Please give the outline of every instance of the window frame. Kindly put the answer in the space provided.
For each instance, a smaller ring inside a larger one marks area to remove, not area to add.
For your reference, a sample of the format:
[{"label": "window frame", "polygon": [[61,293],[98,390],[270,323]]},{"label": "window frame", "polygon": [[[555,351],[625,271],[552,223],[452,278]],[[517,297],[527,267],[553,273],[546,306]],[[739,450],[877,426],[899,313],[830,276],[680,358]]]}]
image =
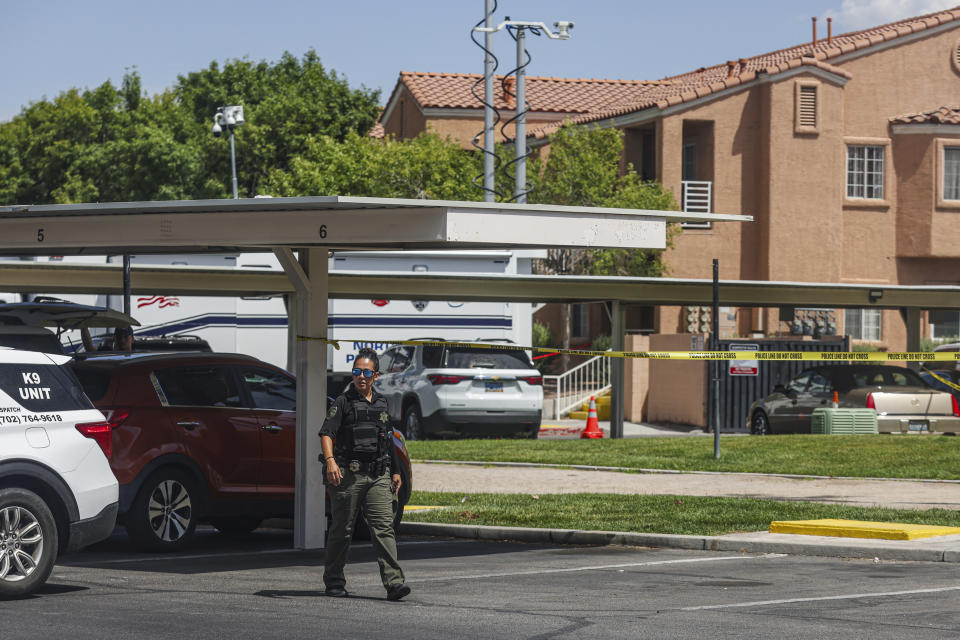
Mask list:
[{"label": "window frame", "polygon": [[960,192],[957,199],[948,199],[945,197],[946,161],[945,154],[947,149],[955,149],[960,150],[960,138],[935,138],[936,148],[936,181],[935,188],[937,208],[960,210]]},{"label": "window frame", "polygon": [[[886,188],[885,172],[886,162],[886,148],[881,145],[859,144],[847,143],[846,147],[845,188],[845,197],[849,200],[858,200],[881,201],[885,200]],[[870,164],[879,162],[879,171],[871,170]],[[852,163],[861,162],[862,168],[850,168]],[[879,175],[879,186],[870,179]],[[872,153],[879,151],[879,159],[871,157]],[[862,151],[862,157],[854,157],[856,151]],[[861,190],[861,194],[851,193],[851,191]],[[862,178],[859,183],[851,178]],[[867,194],[879,192],[879,196]]]},{"label": "window frame", "polygon": [[[865,342],[879,342],[883,340],[883,314],[882,309],[869,307],[864,308],[856,308],[844,309],[844,332],[853,340]],[[876,312],[876,337],[865,337],[867,326],[867,312],[872,314]],[[855,336],[851,333],[851,324],[848,319],[849,312],[855,312],[859,313],[859,317],[857,321],[857,327],[859,335]]]}]

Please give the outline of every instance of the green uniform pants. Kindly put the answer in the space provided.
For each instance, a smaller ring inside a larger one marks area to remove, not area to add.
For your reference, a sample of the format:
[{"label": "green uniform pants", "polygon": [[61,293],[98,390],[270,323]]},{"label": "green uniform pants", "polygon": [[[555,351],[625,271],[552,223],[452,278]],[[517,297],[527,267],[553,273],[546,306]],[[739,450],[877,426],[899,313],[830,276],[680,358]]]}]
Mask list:
[{"label": "green uniform pants", "polygon": [[343,468],[343,477],[339,486],[328,485],[328,495],[331,502],[331,526],[328,532],[323,580],[327,588],[341,588],[345,587],[344,567],[346,563],[359,509],[362,504],[370,531],[372,543],[377,552],[381,578],[385,588],[404,583],[404,576],[397,559],[397,550],[393,522],[393,496],[389,471],[377,477],[363,472],[355,473]]}]

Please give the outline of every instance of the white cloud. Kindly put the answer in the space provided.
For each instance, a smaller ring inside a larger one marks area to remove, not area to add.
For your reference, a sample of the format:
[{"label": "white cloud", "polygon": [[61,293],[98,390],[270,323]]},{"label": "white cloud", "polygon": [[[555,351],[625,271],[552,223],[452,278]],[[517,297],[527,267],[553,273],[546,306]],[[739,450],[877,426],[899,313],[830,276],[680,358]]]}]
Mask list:
[{"label": "white cloud", "polygon": [[839,9],[829,11],[825,14],[836,21],[834,32],[840,32],[858,30],[901,20],[907,18],[943,10],[956,6],[957,0],[843,0]]}]

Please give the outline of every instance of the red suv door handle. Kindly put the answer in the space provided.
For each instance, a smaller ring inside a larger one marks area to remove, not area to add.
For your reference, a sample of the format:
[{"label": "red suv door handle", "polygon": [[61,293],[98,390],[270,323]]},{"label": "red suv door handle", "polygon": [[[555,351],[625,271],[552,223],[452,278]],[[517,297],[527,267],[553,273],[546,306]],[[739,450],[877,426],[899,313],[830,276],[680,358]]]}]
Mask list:
[{"label": "red suv door handle", "polygon": [[200,423],[196,421],[178,421],[176,424],[181,427],[188,431],[200,426]]},{"label": "red suv door handle", "polygon": [[282,427],[276,424],[273,423],[269,424],[260,426],[262,430],[272,433],[276,433],[282,431]]}]

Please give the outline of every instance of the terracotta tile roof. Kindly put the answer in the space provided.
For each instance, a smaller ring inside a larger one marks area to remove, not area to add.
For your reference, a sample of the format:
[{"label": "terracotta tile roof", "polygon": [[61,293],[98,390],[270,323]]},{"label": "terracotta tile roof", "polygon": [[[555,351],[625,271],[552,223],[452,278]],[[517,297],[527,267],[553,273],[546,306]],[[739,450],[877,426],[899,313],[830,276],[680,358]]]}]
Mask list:
[{"label": "terracotta tile roof", "polygon": [[[939,25],[960,20],[960,7],[866,29],[833,36],[830,41],[821,38],[815,45],[811,42],[745,59],[705,68],[663,79],[659,85],[653,86],[638,99],[609,103],[573,119],[573,123],[583,123],[606,119],[651,108],[664,108],[683,103],[753,80],[759,74],[771,75],[802,66],[813,66],[847,78],[852,77],[849,73],[827,61],[889,40],[930,29]],[[556,131],[561,123],[555,123],[538,129],[529,134],[537,138],[544,138]]]},{"label": "terracotta tile roof", "polygon": [[960,124],[960,106],[944,106],[934,110],[920,113],[902,115],[890,118],[890,124]]},{"label": "terracotta tile roof", "polygon": [[382,123],[378,121],[373,126],[366,136],[379,139],[383,139],[385,136],[385,131],[384,127]]},{"label": "terracotta tile roof", "polygon": [[[590,112],[608,104],[641,99],[644,94],[664,84],[664,81],[638,81],[603,79],[578,79],[526,76],[526,97],[532,111],[544,113],[579,114]],[[409,90],[421,108],[482,108],[482,103],[470,93],[475,84],[476,94],[482,98],[484,91],[483,77],[479,74],[401,72],[398,87],[402,84]],[[512,110],[515,104],[513,97],[504,93],[502,80],[503,76],[496,75],[494,82],[494,104],[497,109]]]}]

